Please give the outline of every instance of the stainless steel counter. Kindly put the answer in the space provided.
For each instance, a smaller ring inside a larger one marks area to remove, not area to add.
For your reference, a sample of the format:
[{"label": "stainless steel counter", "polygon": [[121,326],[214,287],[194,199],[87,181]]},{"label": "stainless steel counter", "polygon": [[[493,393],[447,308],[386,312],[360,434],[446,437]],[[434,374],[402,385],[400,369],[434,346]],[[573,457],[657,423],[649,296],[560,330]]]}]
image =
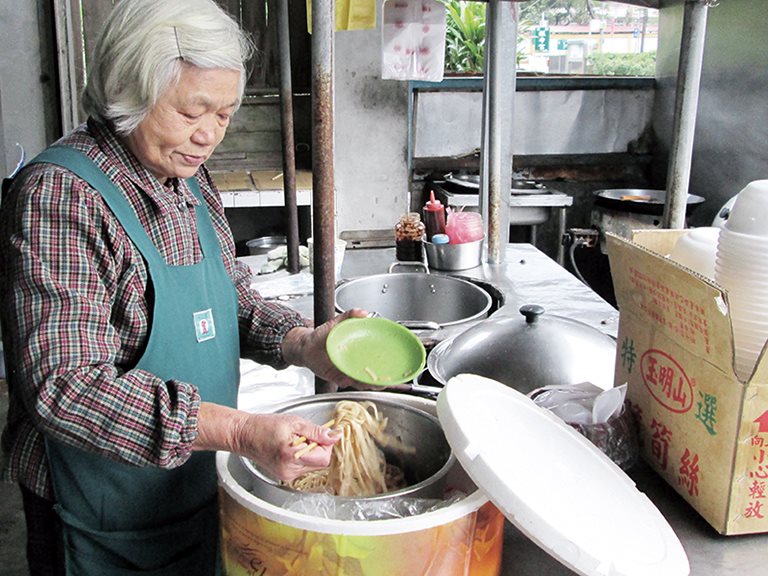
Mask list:
[{"label": "stainless steel counter", "polygon": [[[490,283],[501,290],[505,297],[504,306],[495,314],[516,314],[521,305],[533,303],[543,305],[547,312],[577,319],[615,337],[618,331],[618,311],[545,254],[528,244],[510,244],[507,250],[505,264],[491,266],[487,264],[456,274]],[[721,537],[670,487],[644,463],[640,463],[628,472],[639,490],[647,495],[663,514],[679,537],[688,555],[693,576],[755,576],[766,573],[766,553],[768,537],[763,535]],[[502,576],[557,576],[574,574],[528,539],[508,522],[505,531]],[[394,248],[347,250],[342,269],[342,277],[347,278],[387,272],[391,263],[395,261]],[[312,296],[300,292],[311,279],[304,278],[297,281],[298,296],[286,302],[312,317]],[[256,284],[268,285],[271,279],[267,276],[257,278]],[[466,329],[472,324],[466,324],[454,330]],[[440,336],[447,337],[452,333],[447,331]]]}]

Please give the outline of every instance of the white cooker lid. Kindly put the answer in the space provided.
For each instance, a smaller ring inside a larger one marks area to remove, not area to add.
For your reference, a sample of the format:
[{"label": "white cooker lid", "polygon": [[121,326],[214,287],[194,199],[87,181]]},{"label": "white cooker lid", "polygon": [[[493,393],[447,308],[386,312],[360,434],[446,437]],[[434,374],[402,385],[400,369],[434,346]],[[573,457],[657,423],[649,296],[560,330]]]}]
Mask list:
[{"label": "white cooker lid", "polygon": [[677,537],[663,516],[627,475],[585,437],[521,393],[496,381],[470,374],[462,374],[451,379],[439,395],[437,405],[438,414],[447,438],[462,465],[472,479],[515,526],[556,559],[578,573],[589,576],[687,576],[690,571],[687,557]]}]

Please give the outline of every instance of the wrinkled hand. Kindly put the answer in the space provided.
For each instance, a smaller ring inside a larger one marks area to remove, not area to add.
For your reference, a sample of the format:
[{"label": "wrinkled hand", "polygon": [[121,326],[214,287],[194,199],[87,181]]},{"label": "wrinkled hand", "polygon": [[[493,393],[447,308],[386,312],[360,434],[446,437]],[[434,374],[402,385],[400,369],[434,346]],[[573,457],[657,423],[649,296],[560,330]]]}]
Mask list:
[{"label": "wrinkled hand", "polygon": [[[265,472],[275,478],[285,481],[290,481],[310,471],[327,467],[330,461],[332,447],[341,437],[339,432],[311,422],[295,415],[281,414],[250,414],[239,423],[233,452],[251,459]],[[318,445],[297,458],[295,454],[313,442]],[[306,438],[304,442],[294,445],[293,441],[302,436]]]},{"label": "wrinkled hand", "polygon": [[367,311],[360,309],[352,309],[328,321],[317,328],[299,327],[290,330],[283,341],[282,350],[284,360],[291,364],[307,367],[318,376],[330,383],[335,389],[351,387],[363,390],[381,390],[382,386],[372,386],[361,383],[347,376],[334,366],[328,356],[326,348],[326,342],[328,335],[334,326],[349,318],[363,318],[367,316]]}]

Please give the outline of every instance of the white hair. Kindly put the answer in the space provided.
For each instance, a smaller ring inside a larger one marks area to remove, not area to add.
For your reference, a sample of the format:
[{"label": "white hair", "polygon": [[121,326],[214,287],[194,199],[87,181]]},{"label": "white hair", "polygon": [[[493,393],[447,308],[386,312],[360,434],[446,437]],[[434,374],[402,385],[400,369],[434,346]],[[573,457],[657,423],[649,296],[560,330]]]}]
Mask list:
[{"label": "white hair", "polygon": [[83,108],[87,114],[111,124],[119,135],[129,135],[146,116],[166,89],[178,80],[183,62],[204,69],[220,68],[240,71],[240,95],[238,107],[244,93],[247,74],[245,66],[253,52],[253,44],[235,21],[212,0],[120,0],[112,10],[98,39],[88,71],[88,79],[83,95]]}]

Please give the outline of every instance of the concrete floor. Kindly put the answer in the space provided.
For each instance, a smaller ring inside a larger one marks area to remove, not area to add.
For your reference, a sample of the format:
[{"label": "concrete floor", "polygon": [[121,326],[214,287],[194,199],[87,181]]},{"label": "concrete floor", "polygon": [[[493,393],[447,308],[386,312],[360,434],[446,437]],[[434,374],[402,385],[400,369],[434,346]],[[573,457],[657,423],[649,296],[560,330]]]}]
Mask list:
[{"label": "concrete floor", "polygon": [[[14,484],[0,482],[0,563],[3,576],[28,576],[25,552],[26,533],[19,488]],[[0,380],[0,429],[4,428],[8,406],[8,392],[5,380]]]}]

